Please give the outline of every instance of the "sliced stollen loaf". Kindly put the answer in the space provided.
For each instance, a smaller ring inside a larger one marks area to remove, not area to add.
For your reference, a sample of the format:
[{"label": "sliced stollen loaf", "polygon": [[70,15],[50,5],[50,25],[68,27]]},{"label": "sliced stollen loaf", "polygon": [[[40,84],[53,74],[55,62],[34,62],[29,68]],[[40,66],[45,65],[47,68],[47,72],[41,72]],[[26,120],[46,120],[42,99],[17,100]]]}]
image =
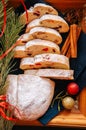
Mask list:
[{"label": "sliced stollen loaf", "polygon": [[16,104],[17,102],[17,97],[16,99],[17,95],[17,84],[18,86],[17,82],[18,84],[17,79],[18,76],[16,75],[8,75],[6,80],[8,84],[6,95],[7,96],[6,100],[7,98],[7,102],[10,102],[8,103],[14,106],[18,105]]},{"label": "sliced stollen loaf", "polygon": [[54,29],[52,29],[44,27],[35,27],[31,29],[29,33],[26,33],[22,35],[18,38],[17,42],[19,42],[18,46],[19,45],[23,45],[27,42],[34,39],[39,39],[51,41],[57,44],[61,44],[62,40],[62,37],[59,32]]},{"label": "sliced stollen loaf", "polygon": [[55,53],[53,54],[57,53],[55,54],[60,54],[60,47],[54,43],[50,41],[38,39],[33,39],[35,40],[28,41],[25,45],[26,51],[29,57],[30,56],[34,56],[38,54],[49,53]]},{"label": "sliced stollen loaf", "polygon": [[52,41],[56,43],[57,44],[61,44],[62,40],[62,38],[59,32],[53,29],[48,28],[44,27],[35,27],[31,29],[29,33],[29,38],[30,40],[35,39],[40,39]]},{"label": "sliced stollen loaf", "polygon": [[17,58],[21,58],[28,57],[28,55],[25,48],[25,45],[21,45],[23,46],[16,46],[14,49],[14,57]]},{"label": "sliced stollen loaf", "polygon": [[34,6],[33,11],[38,13],[39,15],[40,13],[40,17],[41,16],[45,14],[53,14],[58,15],[58,11],[54,8],[52,6],[41,3],[36,3]]},{"label": "sliced stollen loaf", "polygon": [[24,33],[26,34],[22,34],[17,40],[18,44],[18,46],[25,45],[29,40],[29,33]]},{"label": "sliced stollen loaf", "polygon": [[[19,75],[9,75],[7,79],[7,80],[9,83],[9,85],[7,89],[6,96],[7,97],[6,101],[12,105],[13,111],[13,115],[20,120],[28,120],[26,121],[34,120],[38,119],[40,117],[45,114],[45,113],[49,107],[53,97],[54,93],[55,86],[55,82],[47,78],[42,78],[38,76],[28,75],[23,74]],[[15,83],[16,81],[16,85]],[[43,107],[40,107],[41,106]]]},{"label": "sliced stollen loaf", "polygon": [[[37,18],[39,18],[38,14],[34,12],[33,13],[33,9],[31,10],[27,10],[28,16],[28,24],[29,23],[33,20]],[[24,24],[26,24],[27,22],[26,12],[22,13],[24,14],[21,14],[19,18],[21,23]]]},{"label": "sliced stollen loaf", "polygon": [[69,60],[70,59],[66,57],[66,56],[58,54],[46,53],[42,54],[40,54],[33,57],[27,57],[22,59],[20,63],[20,69],[24,70],[27,69],[42,68],[48,68],[46,67],[61,69],[70,69]]},{"label": "sliced stollen loaf", "polygon": [[[50,5],[46,5],[41,3],[38,3],[33,6],[35,7],[32,7],[27,10],[28,16],[28,23],[29,23],[33,20],[37,18],[40,18],[42,15],[47,14],[53,14],[58,15],[58,11],[51,6]],[[26,12],[24,12],[24,13],[20,15],[20,22],[24,24],[26,24]]]},{"label": "sliced stollen loaf", "polygon": [[46,14],[44,15],[40,18],[40,26],[48,27],[53,28],[60,32],[60,33],[64,33],[69,31],[69,26],[67,22],[61,17],[56,15]]},{"label": "sliced stollen loaf", "polygon": [[69,31],[69,26],[67,22],[61,17],[56,15],[46,14],[44,15],[38,19],[36,19],[29,23],[26,28],[26,32],[29,32],[31,28],[35,27],[39,27],[37,26],[42,27],[47,27],[52,28],[60,32],[60,33],[64,33]]},{"label": "sliced stollen loaf", "polygon": [[33,39],[35,40],[32,40],[28,42],[24,45],[20,46],[16,46],[14,49],[14,57],[17,58],[31,57],[37,55],[38,54],[49,53],[60,54],[60,47],[54,43],[50,41],[38,39]]},{"label": "sliced stollen loaf", "polygon": [[26,27],[25,33],[26,31],[26,33],[30,31],[31,28],[35,27],[39,27],[40,25],[40,19],[36,19],[32,20]]},{"label": "sliced stollen loaf", "polygon": [[29,70],[25,70],[24,73],[24,74],[33,75],[44,77],[50,78],[53,79],[68,80],[73,80],[74,79],[73,74],[74,76],[74,71],[72,70],[56,69],[33,69]]}]

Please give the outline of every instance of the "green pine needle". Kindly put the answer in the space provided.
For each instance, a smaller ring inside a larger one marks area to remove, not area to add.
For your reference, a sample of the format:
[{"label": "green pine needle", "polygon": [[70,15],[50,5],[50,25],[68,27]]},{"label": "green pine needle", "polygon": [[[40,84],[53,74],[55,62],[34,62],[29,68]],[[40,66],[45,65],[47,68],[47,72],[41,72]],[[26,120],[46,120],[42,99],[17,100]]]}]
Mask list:
[{"label": "green pine needle", "polygon": [[[12,130],[12,129],[15,124],[14,122],[10,121],[8,121],[4,119],[1,117],[0,118],[0,130]],[[6,113],[7,116],[10,116],[10,114],[8,110]]]},{"label": "green pine needle", "polygon": [[[24,26],[25,25],[21,25],[19,21],[19,19],[15,14],[13,10],[11,8],[10,15],[9,13],[7,19],[8,17],[8,19],[5,32],[3,36],[0,40],[0,43],[2,48],[0,53],[2,54],[3,53],[8,49],[15,43],[19,36],[19,34],[21,30]],[[12,67],[15,65],[12,65],[12,61],[14,53],[12,50],[5,58],[0,61],[0,70],[1,74],[0,81],[0,88],[3,87],[6,80],[6,78],[9,73],[12,69]]]},{"label": "green pine needle", "polygon": [[[0,30],[2,28],[3,22],[3,18],[4,14],[3,11],[3,7],[2,0],[0,0]],[[5,4],[6,4],[8,0],[5,0]],[[8,10],[7,11],[8,13]]]}]

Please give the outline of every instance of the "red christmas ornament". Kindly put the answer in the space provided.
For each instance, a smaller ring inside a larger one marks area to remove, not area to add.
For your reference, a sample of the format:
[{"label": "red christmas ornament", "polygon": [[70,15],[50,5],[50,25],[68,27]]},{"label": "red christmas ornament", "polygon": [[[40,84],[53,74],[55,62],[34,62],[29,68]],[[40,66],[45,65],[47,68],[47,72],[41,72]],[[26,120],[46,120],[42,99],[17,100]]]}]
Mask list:
[{"label": "red christmas ornament", "polygon": [[72,82],[68,84],[67,89],[68,94],[72,95],[76,95],[79,91],[79,85],[74,82]]}]

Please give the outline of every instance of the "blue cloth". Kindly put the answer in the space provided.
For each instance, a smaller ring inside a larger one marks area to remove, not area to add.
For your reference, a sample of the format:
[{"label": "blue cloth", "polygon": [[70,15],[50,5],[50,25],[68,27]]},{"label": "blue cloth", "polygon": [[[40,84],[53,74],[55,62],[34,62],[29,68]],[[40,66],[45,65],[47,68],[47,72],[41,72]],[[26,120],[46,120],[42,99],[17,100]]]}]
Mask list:
[{"label": "blue cloth", "polygon": [[72,69],[74,69],[74,75],[75,81],[79,84],[80,88],[81,91],[85,85],[86,87],[86,34],[85,34],[82,32],[79,39],[78,44],[78,57],[75,59],[71,59],[71,60],[70,64]]},{"label": "blue cloth", "polygon": [[[74,81],[80,86],[80,90],[82,90],[85,85],[86,87],[86,33],[85,35],[82,31],[79,39],[78,42],[78,57],[74,59],[70,59],[70,65],[71,69],[75,70],[74,71]],[[54,106],[51,109],[51,104],[50,106],[46,113],[40,118],[39,119],[40,122],[45,125],[61,111],[58,111],[58,105],[57,103],[59,102],[55,102]],[[55,80],[56,85],[55,89],[55,93],[54,97],[61,91],[64,89],[65,91],[66,89],[66,87],[69,82],[70,82],[72,81],[67,81]],[[36,3],[43,3],[48,4],[46,3],[42,0],[25,0],[25,3],[28,9],[31,5],[32,6]],[[22,5],[20,6],[14,11],[20,15],[20,13],[24,12],[24,8],[22,6]],[[21,69],[20,71],[19,69],[19,73],[22,73]],[[17,59],[17,63],[19,61],[20,63],[19,59]],[[61,105],[61,110],[63,110],[63,108]],[[16,71],[15,73],[17,73]],[[18,65],[17,66],[18,68]]]}]

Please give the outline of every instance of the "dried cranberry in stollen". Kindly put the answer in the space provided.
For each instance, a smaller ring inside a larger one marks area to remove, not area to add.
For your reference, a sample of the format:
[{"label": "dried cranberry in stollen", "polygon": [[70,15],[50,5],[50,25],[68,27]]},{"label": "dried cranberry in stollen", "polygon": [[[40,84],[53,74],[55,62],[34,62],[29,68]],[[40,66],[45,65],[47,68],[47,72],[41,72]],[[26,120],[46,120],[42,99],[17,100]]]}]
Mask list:
[{"label": "dried cranberry in stollen", "polygon": [[73,82],[69,83],[67,86],[67,90],[68,94],[73,95],[74,95],[78,94],[79,90],[79,85],[77,83]]},{"label": "dried cranberry in stollen", "polygon": [[48,48],[43,48],[45,49],[41,49],[44,51],[48,51]]}]

